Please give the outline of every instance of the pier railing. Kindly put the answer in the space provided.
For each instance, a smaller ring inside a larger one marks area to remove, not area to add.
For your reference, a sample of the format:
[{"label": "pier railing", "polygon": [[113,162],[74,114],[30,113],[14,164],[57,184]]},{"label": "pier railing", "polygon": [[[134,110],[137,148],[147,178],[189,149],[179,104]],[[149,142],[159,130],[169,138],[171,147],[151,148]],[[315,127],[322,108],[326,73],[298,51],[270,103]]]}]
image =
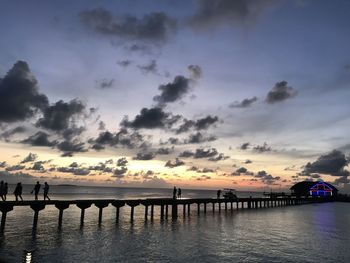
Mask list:
[{"label": "pier railing", "polygon": [[226,199],[203,198],[191,199],[173,199],[169,198],[147,199],[130,199],[126,200],[114,199],[80,200],[72,200],[26,201],[0,201],[0,210],[2,213],[0,231],[4,231],[5,227],[7,214],[16,206],[28,206],[34,211],[33,224],[33,231],[37,228],[39,212],[47,206],[53,205],[59,210],[58,219],[58,227],[62,227],[63,214],[65,209],[69,208],[69,206],[74,205],[81,209],[80,220],[81,227],[84,224],[85,210],[94,205],[99,209],[98,218],[98,224],[102,223],[103,209],[110,205],[110,204],[116,208],[116,221],[118,222],[121,208],[125,206],[130,207],[130,220],[134,221],[134,208],[140,205],[144,207],[144,218],[147,222],[149,216],[152,221],[154,218],[154,209],[156,206],[160,208],[160,220],[169,218],[169,206],[171,209],[171,218],[176,220],[180,211],[184,216],[190,216],[191,206],[196,206],[198,215],[201,211],[206,214],[208,205],[214,213],[216,209],[219,212],[224,209],[225,211],[230,210],[267,208],[274,207],[298,205],[312,203],[327,202],[338,201],[334,198],[306,198],[285,197],[281,198],[248,198]]}]

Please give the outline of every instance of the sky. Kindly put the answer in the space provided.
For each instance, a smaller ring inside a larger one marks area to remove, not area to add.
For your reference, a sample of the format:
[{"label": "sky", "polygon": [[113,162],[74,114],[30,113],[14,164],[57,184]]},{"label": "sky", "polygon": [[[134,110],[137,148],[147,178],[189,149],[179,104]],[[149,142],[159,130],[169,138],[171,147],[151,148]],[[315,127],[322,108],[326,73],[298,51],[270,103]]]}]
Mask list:
[{"label": "sky", "polygon": [[350,142],[348,130],[350,126],[350,2],[345,0],[326,1],[316,0],[231,0],[64,1],[5,0],[0,2],[0,181],[31,183],[37,180],[46,181],[52,184],[71,184],[128,187],[173,187],[208,189],[227,188],[261,191],[289,189],[296,182],[306,180],[323,180],[335,184],[342,192],[350,192],[349,167]]}]

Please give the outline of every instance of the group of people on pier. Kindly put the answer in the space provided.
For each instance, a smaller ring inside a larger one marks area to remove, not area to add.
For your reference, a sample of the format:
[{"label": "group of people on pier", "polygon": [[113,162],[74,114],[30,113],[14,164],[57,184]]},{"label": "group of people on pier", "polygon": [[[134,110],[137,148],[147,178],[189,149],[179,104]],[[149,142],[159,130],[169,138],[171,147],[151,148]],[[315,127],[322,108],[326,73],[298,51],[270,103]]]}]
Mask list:
[{"label": "group of people on pier", "polygon": [[173,192],[173,199],[181,199],[181,188],[176,188],[174,185]]},{"label": "group of people on pier", "polygon": [[[8,183],[6,182],[1,181],[0,184],[0,196],[2,200],[2,201],[6,201],[8,190]],[[20,200],[23,201],[22,195],[23,189],[22,183],[20,181],[16,186],[13,193],[17,202],[20,198]],[[35,200],[38,200],[38,196],[40,191],[41,185],[38,180],[37,182],[34,186],[33,190],[31,192],[32,195],[34,192],[35,198]],[[50,200],[49,196],[48,195],[49,190],[49,186],[47,182],[44,183],[43,192],[44,200]]]}]

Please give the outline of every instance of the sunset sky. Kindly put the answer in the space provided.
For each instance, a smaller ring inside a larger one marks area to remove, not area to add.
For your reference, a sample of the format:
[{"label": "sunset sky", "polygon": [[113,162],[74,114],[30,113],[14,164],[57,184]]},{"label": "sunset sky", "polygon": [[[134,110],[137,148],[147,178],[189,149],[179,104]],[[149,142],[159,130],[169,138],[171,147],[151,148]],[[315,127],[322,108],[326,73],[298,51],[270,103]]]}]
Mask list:
[{"label": "sunset sky", "polygon": [[344,0],[275,0],[224,0],[56,1],[5,1],[0,3],[0,148],[0,181],[32,183],[38,179],[53,184],[68,184],[138,187],[172,187],[216,189],[221,188],[235,188],[239,190],[254,190],[287,189],[297,181],[321,179],[333,183],[342,191],[350,191],[349,166],[350,141],[349,137],[350,117],[350,1]]}]

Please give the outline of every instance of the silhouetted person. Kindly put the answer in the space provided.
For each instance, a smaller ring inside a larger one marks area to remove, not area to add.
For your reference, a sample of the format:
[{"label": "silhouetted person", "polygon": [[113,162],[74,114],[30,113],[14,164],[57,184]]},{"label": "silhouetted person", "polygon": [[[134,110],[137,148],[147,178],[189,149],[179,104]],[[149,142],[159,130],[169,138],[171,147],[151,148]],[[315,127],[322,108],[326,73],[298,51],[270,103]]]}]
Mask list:
[{"label": "silhouetted person", "polygon": [[4,201],[3,192],[4,194],[4,183],[2,180],[0,183],[0,196],[3,201]]},{"label": "silhouetted person", "polygon": [[34,189],[30,192],[33,193],[34,191],[35,196],[35,200],[38,200],[38,196],[40,189],[41,186],[38,180],[36,184],[34,187]]},{"label": "silhouetted person", "polygon": [[220,199],[221,194],[221,190],[219,189],[217,192],[217,199]]},{"label": "silhouetted person", "polygon": [[16,201],[18,201],[18,197],[20,197],[21,201],[23,201],[23,199],[21,195],[22,195],[22,186],[20,182],[18,183],[17,184],[17,185],[14,191],[14,196],[15,194]]},{"label": "silhouetted person", "polygon": [[8,192],[8,184],[9,183],[5,182],[3,190],[3,199],[6,201],[7,196]]},{"label": "silhouetted person", "polygon": [[43,187],[44,193],[44,199],[45,201],[47,197],[48,200],[50,200],[49,196],[48,198],[49,186],[47,182],[44,183],[44,189]]},{"label": "silhouetted person", "polygon": [[181,197],[181,188],[178,188],[177,193],[177,198],[180,199]]},{"label": "silhouetted person", "polygon": [[176,199],[177,190],[175,186],[174,185],[173,192],[173,199]]}]

